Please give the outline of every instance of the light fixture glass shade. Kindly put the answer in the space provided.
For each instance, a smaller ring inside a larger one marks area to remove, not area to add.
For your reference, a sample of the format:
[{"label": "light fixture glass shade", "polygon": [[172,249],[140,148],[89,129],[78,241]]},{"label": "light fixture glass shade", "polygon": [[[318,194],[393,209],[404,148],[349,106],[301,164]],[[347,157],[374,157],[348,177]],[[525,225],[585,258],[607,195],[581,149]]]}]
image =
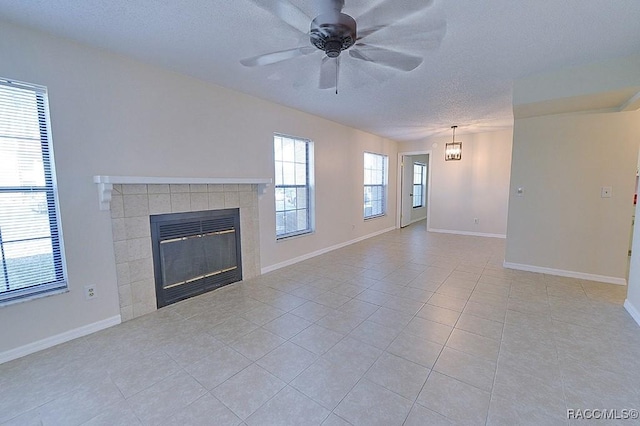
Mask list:
[{"label": "light fixture glass shade", "polygon": [[456,160],[461,160],[462,146],[462,142],[453,142],[449,143],[446,143],[445,148],[445,161]]}]

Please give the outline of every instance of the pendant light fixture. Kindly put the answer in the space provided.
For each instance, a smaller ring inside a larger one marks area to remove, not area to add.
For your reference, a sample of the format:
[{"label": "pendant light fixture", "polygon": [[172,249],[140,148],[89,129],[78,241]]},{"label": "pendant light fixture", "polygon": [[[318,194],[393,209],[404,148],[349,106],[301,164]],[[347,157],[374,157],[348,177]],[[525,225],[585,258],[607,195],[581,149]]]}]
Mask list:
[{"label": "pendant light fixture", "polygon": [[455,142],[455,131],[458,126],[455,125],[450,127],[454,130],[453,131],[452,143],[445,143],[445,161],[457,160],[461,160],[462,146],[462,142]]}]

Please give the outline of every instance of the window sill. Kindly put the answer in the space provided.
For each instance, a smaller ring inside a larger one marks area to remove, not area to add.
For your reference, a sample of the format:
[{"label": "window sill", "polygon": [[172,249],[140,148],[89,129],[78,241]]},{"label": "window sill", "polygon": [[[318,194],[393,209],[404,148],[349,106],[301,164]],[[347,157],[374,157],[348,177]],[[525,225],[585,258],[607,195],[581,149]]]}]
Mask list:
[{"label": "window sill", "polygon": [[314,234],[315,234],[315,230],[311,230],[309,231],[297,234],[290,235],[288,236],[276,237],[276,242],[282,242],[307,236]]},{"label": "window sill", "polygon": [[386,217],[388,215],[385,213],[382,214],[373,216],[366,217],[365,216],[364,221],[367,221],[380,218]]},{"label": "window sill", "polygon": [[70,292],[69,291],[68,286],[64,288],[58,289],[44,292],[23,297],[4,301],[0,301],[0,308],[1,308],[13,305],[38,299],[56,295]]}]

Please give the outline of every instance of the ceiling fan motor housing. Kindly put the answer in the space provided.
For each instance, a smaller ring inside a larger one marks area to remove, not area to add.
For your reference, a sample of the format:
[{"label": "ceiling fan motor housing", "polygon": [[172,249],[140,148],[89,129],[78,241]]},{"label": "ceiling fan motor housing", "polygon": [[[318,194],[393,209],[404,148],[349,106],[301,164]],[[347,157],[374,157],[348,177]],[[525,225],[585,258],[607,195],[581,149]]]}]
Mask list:
[{"label": "ceiling fan motor housing", "polygon": [[356,21],[350,16],[342,13],[336,12],[319,15],[312,21],[310,31],[310,40],[313,45],[326,53],[328,57],[334,58],[339,56],[341,52],[353,46],[356,40]]}]

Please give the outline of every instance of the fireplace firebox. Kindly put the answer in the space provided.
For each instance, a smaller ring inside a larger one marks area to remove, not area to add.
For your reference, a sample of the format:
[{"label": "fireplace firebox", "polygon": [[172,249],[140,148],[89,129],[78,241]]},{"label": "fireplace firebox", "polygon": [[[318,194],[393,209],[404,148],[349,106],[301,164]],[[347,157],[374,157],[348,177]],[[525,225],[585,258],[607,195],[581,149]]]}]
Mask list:
[{"label": "fireplace firebox", "polygon": [[213,290],[228,284],[242,280],[240,236],[240,219],[239,208],[206,211],[155,215],[150,216],[153,259],[156,288],[156,299],[158,308]]}]

